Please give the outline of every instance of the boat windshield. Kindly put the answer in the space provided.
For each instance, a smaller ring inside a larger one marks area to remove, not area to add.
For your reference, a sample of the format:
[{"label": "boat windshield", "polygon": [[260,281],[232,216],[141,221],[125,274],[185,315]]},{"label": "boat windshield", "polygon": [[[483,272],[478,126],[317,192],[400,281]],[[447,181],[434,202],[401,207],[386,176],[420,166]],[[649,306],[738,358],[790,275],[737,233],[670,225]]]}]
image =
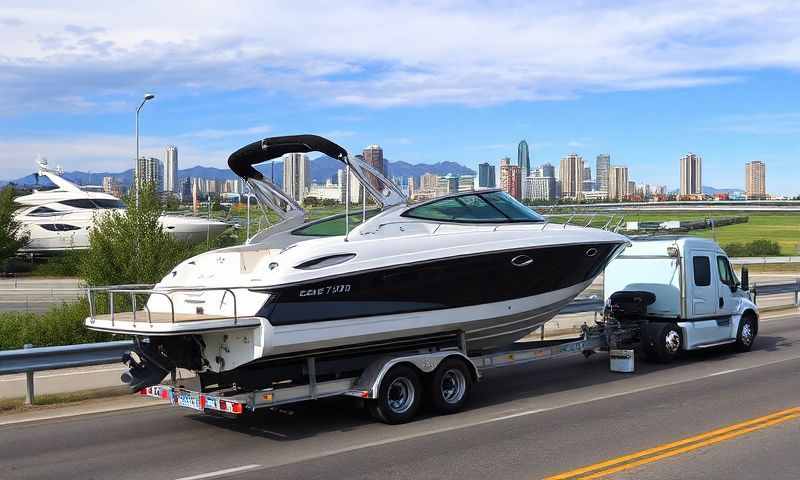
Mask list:
[{"label": "boat windshield", "polygon": [[523,222],[545,222],[544,218],[503,191],[491,191],[484,193],[477,193],[447,197],[422,204],[403,213],[403,216],[427,220],[472,223],[500,223]]},{"label": "boat windshield", "polygon": [[[363,212],[356,212],[349,215],[349,222],[345,222],[345,214],[339,214],[323,218],[319,220],[311,222],[293,231],[291,235],[310,236],[318,237],[327,236],[339,236],[345,234],[346,224],[349,224],[348,232],[362,223],[364,217]],[[366,219],[368,220],[381,212],[379,209],[372,209],[366,211]]]}]

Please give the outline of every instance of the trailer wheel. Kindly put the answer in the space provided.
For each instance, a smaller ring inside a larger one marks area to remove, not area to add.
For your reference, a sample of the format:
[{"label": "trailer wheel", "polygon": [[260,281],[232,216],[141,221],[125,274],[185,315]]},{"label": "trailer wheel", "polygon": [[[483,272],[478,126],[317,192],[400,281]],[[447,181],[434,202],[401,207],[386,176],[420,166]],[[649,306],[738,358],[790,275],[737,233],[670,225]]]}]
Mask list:
[{"label": "trailer wheel", "polygon": [[742,318],[739,326],[736,341],[734,345],[737,352],[746,352],[751,350],[757,333],[757,324],[752,314],[745,314]]},{"label": "trailer wheel", "polygon": [[442,414],[449,414],[461,411],[468,398],[472,384],[472,373],[464,362],[455,358],[447,358],[441,363],[429,378],[428,391],[431,404],[436,412]]},{"label": "trailer wheel", "polygon": [[397,365],[389,370],[380,383],[378,398],[368,403],[368,407],[371,414],[375,419],[388,424],[397,424],[409,422],[413,419],[419,410],[422,399],[422,387],[420,377],[416,370],[406,365]]},{"label": "trailer wheel", "polygon": [[682,347],[682,337],[680,328],[673,323],[652,323],[647,325],[647,333],[644,344],[644,352],[647,360],[660,363],[669,363],[678,355]]}]

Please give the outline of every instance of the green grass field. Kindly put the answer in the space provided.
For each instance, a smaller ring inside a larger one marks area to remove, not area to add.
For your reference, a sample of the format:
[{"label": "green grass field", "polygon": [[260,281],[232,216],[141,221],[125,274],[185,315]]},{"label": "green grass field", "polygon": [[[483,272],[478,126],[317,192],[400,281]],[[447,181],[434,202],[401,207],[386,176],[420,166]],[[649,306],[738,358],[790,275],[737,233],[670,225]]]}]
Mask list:
[{"label": "green grass field", "polygon": [[[706,214],[695,212],[658,212],[654,213],[625,213],[624,221],[638,221],[697,220],[708,218],[714,218],[738,216],[746,216],[750,218],[747,223],[718,227],[713,230],[709,229],[693,231],[689,234],[709,238],[713,238],[722,245],[733,243],[746,243],[756,240],[764,239],[775,241],[779,244],[783,255],[800,255],[800,214],[788,213],[715,212]],[[591,222],[591,226],[602,226],[610,217],[606,214],[598,214]],[[586,215],[578,215],[573,218],[571,224],[585,224],[590,218]],[[551,217],[551,221],[558,223],[565,221],[569,216]],[[614,223],[621,218],[618,214]]]},{"label": "green grass field", "polygon": [[[788,213],[757,213],[726,211],[724,212],[668,212],[624,213],[624,221],[701,220],[707,218],[716,218],[738,216],[749,216],[748,223],[719,227],[712,232],[710,229],[695,231],[690,234],[708,238],[713,238],[722,245],[733,243],[747,243],[755,240],[764,239],[776,241],[780,246],[782,255],[800,255],[800,214]],[[345,212],[342,206],[335,207],[315,207],[306,209],[309,219],[314,220]],[[610,219],[608,214],[599,214],[591,219],[591,226],[601,227]],[[351,228],[360,223],[360,206],[352,209]],[[571,224],[586,224],[590,219],[590,215],[583,214],[573,217]],[[343,221],[333,222],[325,226],[344,232],[344,228]],[[550,222],[559,223],[568,220],[569,214],[550,217]],[[548,208],[538,208],[539,213],[549,213]],[[620,214],[614,216],[614,223],[620,220]]]}]

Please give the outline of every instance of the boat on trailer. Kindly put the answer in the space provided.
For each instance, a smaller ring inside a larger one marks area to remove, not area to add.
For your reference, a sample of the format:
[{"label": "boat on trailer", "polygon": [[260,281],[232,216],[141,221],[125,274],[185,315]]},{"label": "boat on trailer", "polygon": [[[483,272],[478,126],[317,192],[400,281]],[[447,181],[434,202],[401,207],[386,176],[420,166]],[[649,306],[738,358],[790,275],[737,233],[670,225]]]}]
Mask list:
[{"label": "boat on trailer", "polygon": [[[628,244],[628,239],[610,230],[552,223],[500,190],[491,189],[454,194],[411,205],[403,193],[378,170],[325,138],[309,135],[266,138],[239,149],[229,157],[229,167],[247,182],[260,205],[277,213],[281,220],[242,245],[208,252],[180,263],[155,286],[123,286],[91,288],[89,294],[91,313],[85,324],[90,329],[134,336],[136,348],[124,359],[130,368],[122,377],[134,391],[157,384],[178,368],[196,371],[203,391],[226,388],[245,390],[263,388],[308,375],[306,358],[335,358],[338,373],[351,361],[355,372],[371,357],[443,344],[444,339],[459,338],[471,355],[512,344],[552,318],[590,284]],[[307,223],[301,206],[253,167],[287,154],[318,151],[344,163],[348,197],[352,175],[379,208],[349,212],[350,199],[346,198],[346,213]],[[122,296],[131,311],[115,312]]]}]

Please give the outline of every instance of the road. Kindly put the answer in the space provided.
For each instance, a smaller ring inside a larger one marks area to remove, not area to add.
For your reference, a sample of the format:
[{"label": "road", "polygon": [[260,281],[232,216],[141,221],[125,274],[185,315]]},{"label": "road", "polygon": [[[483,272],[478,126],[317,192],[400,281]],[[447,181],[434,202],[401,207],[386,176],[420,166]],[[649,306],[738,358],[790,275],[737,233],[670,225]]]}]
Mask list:
[{"label": "road", "polygon": [[[497,478],[543,478],[598,463],[588,471],[602,476],[613,467],[620,470],[604,478],[699,478],[710,479],[747,478],[800,479],[800,461],[796,457],[800,410],[793,414],[800,401],[800,316],[772,314],[773,318],[763,323],[753,352],[737,355],[726,349],[690,354],[670,366],[638,364],[636,374],[609,373],[606,355],[584,359],[580,356],[494,371],[476,386],[468,411],[445,417],[426,416],[408,425],[392,426],[374,423],[346,398],[305,403],[289,413],[268,413],[246,422],[234,422],[164,406],[4,426],[0,426],[0,469],[5,479],[71,478],[258,479],[337,478],[360,479],[413,478],[474,479]],[[714,430],[682,453],[671,443]],[[758,421],[756,429],[735,424],[777,412],[783,416]],[[657,447],[658,455],[646,452],[607,464],[607,460]]]},{"label": "road", "polygon": [[59,305],[63,302],[72,302],[86,294],[81,290],[82,283],[79,279],[71,278],[6,278],[0,280],[0,312],[20,311],[24,312],[41,313],[45,312],[54,306]]}]

